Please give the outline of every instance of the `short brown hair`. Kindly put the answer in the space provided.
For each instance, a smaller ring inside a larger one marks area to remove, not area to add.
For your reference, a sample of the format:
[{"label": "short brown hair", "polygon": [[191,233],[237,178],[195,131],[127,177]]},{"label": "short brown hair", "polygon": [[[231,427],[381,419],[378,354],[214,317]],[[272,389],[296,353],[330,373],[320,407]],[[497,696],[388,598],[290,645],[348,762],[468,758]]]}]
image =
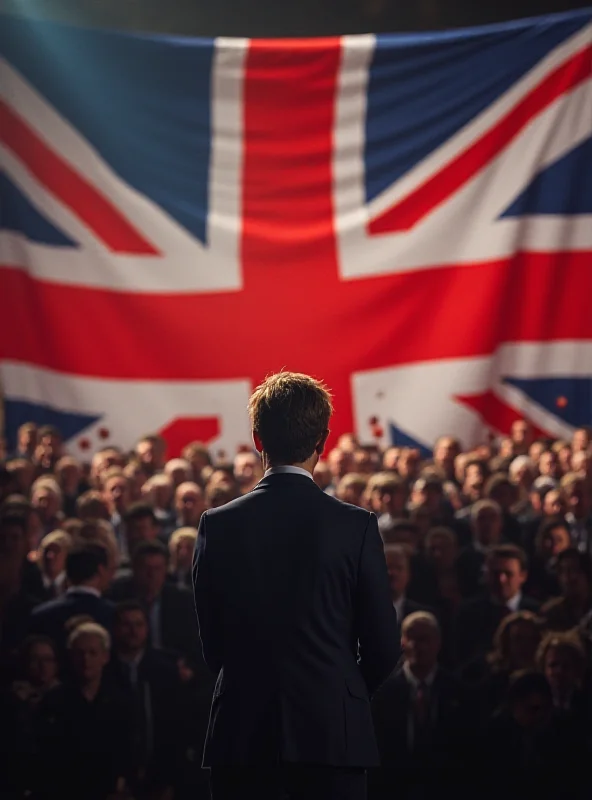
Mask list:
[{"label": "short brown hair", "polygon": [[512,544],[502,544],[490,548],[486,557],[487,562],[490,562],[495,559],[508,560],[517,560],[520,564],[521,571],[528,571],[528,559],[524,550],[519,546]]},{"label": "short brown hair", "polygon": [[287,372],[282,372],[268,377],[253,393],[249,402],[249,415],[253,431],[260,439],[265,453],[271,463],[280,464],[302,463],[311,457],[319,443],[327,433],[330,418],[333,410],[330,393],[324,384],[304,374]]}]

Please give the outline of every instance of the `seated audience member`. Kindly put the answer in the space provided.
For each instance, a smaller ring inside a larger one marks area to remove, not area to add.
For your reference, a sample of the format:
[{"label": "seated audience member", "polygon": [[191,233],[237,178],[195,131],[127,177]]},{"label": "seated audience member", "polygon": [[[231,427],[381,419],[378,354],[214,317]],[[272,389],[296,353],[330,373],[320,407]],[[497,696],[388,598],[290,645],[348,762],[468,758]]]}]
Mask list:
[{"label": "seated audience member", "polygon": [[527,560],[524,551],[514,545],[495,546],[488,551],[485,563],[485,584],[486,590],[484,594],[467,600],[460,607],[456,621],[457,635],[457,654],[461,664],[466,664],[472,659],[482,655],[491,648],[494,634],[503,618],[513,612],[525,610],[536,612],[539,606],[533,599],[523,595],[522,588],[527,578]]},{"label": "seated audience member", "polygon": [[520,455],[513,459],[509,467],[508,476],[513,485],[517,487],[517,498],[511,512],[519,518],[526,513],[532,510],[530,499],[530,495],[533,483],[536,476],[536,466],[530,457],[526,455]]},{"label": "seated audience member", "polygon": [[200,486],[194,482],[184,482],[177,487],[174,500],[176,513],[175,522],[175,529],[186,527],[198,528],[201,517],[207,506],[204,492]]},{"label": "seated audience member", "polygon": [[152,648],[171,651],[178,655],[187,657],[192,664],[202,665],[192,592],[178,587],[167,581],[169,553],[165,545],[158,541],[150,542],[139,543],[135,549],[132,559],[132,574],[114,579],[108,595],[116,602],[133,599],[139,602],[147,615],[149,626],[149,638]]},{"label": "seated audience member", "polygon": [[3,673],[5,669],[10,673],[13,657],[18,647],[28,632],[29,618],[32,609],[39,603],[39,599],[31,595],[23,585],[23,566],[26,562],[27,541],[26,537],[27,517],[8,506],[0,509],[0,683],[4,677]]},{"label": "seated audience member", "polygon": [[461,485],[461,497],[464,505],[469,506],[478,500],[483,499],[485,487],[485,483],[488,477],[489,473],[487,465],[483,460],[476,458],[469,458],[464,462],[463,478]]},{"label": "seated audience member", "polygon": [[397,473],[398,469],[398,464],[401,453],[401,448],[397,446],[392,446],[386,448],[382,455],[382,469],[388,472]]},{"label": "seated audience member", "polygon": [[36,466],[38,471],[42,473],[52,472],[56,464],[63,455],[63,440],[60,431],[55,427],[51,425],[44,425],[37,430],[37,442],[33,456],[33,461]]},{"label": "seated audience member", "polygon": [[185,482],[192,482],[194,479],[194,473],[193,468],[190,462],[183,458],[175,458],[168,460],[164,468],[164,474],[171,479],[173,485],[173,489],[176,490],[178,486]]},{"label": "seated audience member", "polygon": [[549,633],[540,645],[537,655],[538,668],[546,677],[551,687],[554,705],[556,709],[566,714],[579,726],[582,737],[592,740],[592,696],[590,684],[586,680],[586,656],[584,648],[579,637],[572,633]]},{"label": "seated audience member", "polygon": [[426,537],[425,546],[425,553],[427,561],[432,567],[436,576],[438,594],[442,605],[449,615],[456,612],[462,601],[462,596],[460,590],[460,583],[457,569],[458,543],[455,532],[449,528],[441,526],[431,529]]},{"label": "seated audience member", "polygon": [[353,453],[353,468],[356,473],[368,476],[373,474],[379,469],[381,460],[379,452],[374,446],[357,446]]},{"label": "seated audience member", "polygon": [[557,575],[561,596],[550,600],[541,607],[541,615],[545,622],[546,627],[554,631],[566,631],[578,626],[581,620],[592,607],[592,562],[589,556],[573,548],[569,548],[560,553],[557,558]]},{"label": "seated audience member", "polygon": [[406,516],[406,500],[407,494],[404,482],[398,475],[388,472],[380,472],[371,476],[367,484],[366,495],[367,500],[366,506],[377,515],[380,521],[384,517],[383,522],[387,523],[396,519],[400,519]]},{"label": "seated audience member", "polygon": [[88,487],[83,480],[82,465],[78,460],[70,456],[63,456],[57,463],[55,469],[55,474],[62,492],[63,500],[62,509],[66,517],[73,516],[76,514],[76,503],[77,499]]},{"label": "seated audience member", "polygon": [[183,459],[187,460],[191,464],[193,471],[193,477],[189,480],[195,480],[200,476],[203,469],[211,466],[212,462],[210,454],[206,445],[200,442],[191,442],[183,448],[181,455]]},{"label": "seated audience member", "polygon": [[505,473],[498,473],[491,476],[486,483],[484,493],[486,498],[496,503],[500,508],[502,512],[502,540],[519,545],[522,539],[522,528],[517,518],[513,515],[512,510],[518,499],[518,493],[517,488]]},{"label": "seated audience member", "polygon": [[468,748],[466,705],[464,693],[457,679],[439,666],[440,633],[436,617],[426,612],[418,612],[407,616],[402,625],[403,666],[392,674],[373,697],[372,708],[376,735],[381,761],[381,768],[370,775],[370,797],[379,800],[398,796],[406,797],[409,788],[434,788],[441,779],[443,770],[458,769],[468,758]]},{"label": "seated audience member", "polygon": [[353,453],[337,447],[327,453],[327,461],[332,477],[331,485],[327,490],[329,494],[334,494],[340,480],[349,473],[354,471]]},{"label": "seated audience member", "polygon": [[97,490],[90,490],[79,496],[76,502],[76,514],[78,518],[84,522],[90,519],[101,519],[108,522],[111,515],[103,494]]},{"label": "seated audience member", "polygon": [[205,492],[205,500],[208,508],[218,508],[228,503],[237,498],[237,496],[232,488],[226,485],[207,485]]},{"label": "seated audience member", "polygon": [[399,457],[397,467],[398,474],[401,476],[408,488],[416,481],[419,476],[421,465],[421,455],[419,450],[412,448],[402,448]]},{"label": "seated audience member", "polygon": [[175,662],[148,644],[148,623],[144,609],[135,600],[119,603],[114,612],[112,657],[105,671],[105,677],[128,696],[132,710],[132,751],[130,787],[135,796],[144,797],[147,792],[161,792],[171,788],[175,777],[175,763],[179,756],[179,725],[181,713],[180,699],[181,683]]},{"label": "seated audience member", "polygon": [[590,480],[592,476],[592,450],[590,451],[579,451],[574,453],[571,459],[569,467],[571,471],[586,480],[590,487]]},{"label": "seated audience member", "polygon": [[44,475],[36,480],[31,489],[31,502],[33,509],[35,509],[41,518],[43,534],[47,534],[53,530],[59,528],[61,522],[64,518],[62,511],[62,492],[56,480],[48,475]]},{"label": "seated audience member", "polygon": [[513,422],[511,428],[511,437],[513,454],[516,456],[527,454],[529,449],[533,442],[534,436],[534,432],[532,426],[527,420],[520,419]]},{"label": "seated audience member", "polygon": [[340,479],[335,491],[335,496],[342,501],[359,507],[364,509],[366,500],[365,497],[368,480],[368,476],[361,474],[351,472]]},{"label": "seated audience member", "polygon": [[538,464],[539,474],[544,477],[549,477],[554,480],[558,480],[561,473],[556,452],[551,447],[541,453]]},{"label": "seated audience member", "polygon": [[122,469],[124,476],[129,480],[130,503],[134,503],[141,502],[142,494],[142,488],[149,476],[145,468],[137,461],[132,459]]},{"label": "seated audience member", "polygon": [[68,553],[72,545],[72,538],[63,530],[57,530],[45,536],[42,540],[39,548],[37,562],[43,589],[40,598],[46,600],[54,599],[62,595],[66,590],[66,561]]},{"label": "seated audience member", "polygon": [[170,555],[169,570],[169,580],[174,584],[183,588],[192,589],[192,578],[193,556],[198,533],[194,527],[183,527],[176,530],[172,535],[169,541],[169,551]]},{"label": "seated audience member", "polygon": [[96,452],[93,456],[91,461],[90,476],[90,483],[92,488],[99,490],[104,489],[104,482],[106,474],[115,469],[123,470],[125,463],[125,458],[119,449],[115,447],[106,447]]},{"label": "seated audience member", "polygon": [[510,614],[501,621],[493,638],[493,649],[484,657],[478,657],[467,665],[462,672],[463,684],[476,689],[476,698],[479,703],[480,713],[481,720],[488,720],[493,712],[501,705],[506,695],[512,674],[520,670],[535,669],[536,665],[537,649],[541,640],[541,623],[536,615],[528,611],[518,611]]},{"label": "seated audience member", "polygon": [[553,800],[588,796],[585,785],[589,786],[589,776],[584,767],[586,755],[584,743],[579,739],[577,727],[554,711],[552,690],[544,675],[531,671],[520,671],[512,676],[505,703],[489,725],[475,764],[476,789],[479,796],[493,799],[501,796],[515,800],[536,796],[545,800]]},{"label": "seated audience member", "polygon": [[384,547],[390,588],[394,606],[397,613],[397,620],[400,627],[404,619],[412,613],[422,610],[421,605],[409,599],[406,594],[411,578],[410,555],[404,545],[391,544]]},{"label": "seated audience member", "polygon": [[472,542],[460,552],[457,562],[457,570],[461,592],[464,598],[473,596],[481,590],[483,583],[483,573],[486,554],[488,548],[498,545],[501,541],[502,525],[502,513],[498,504],[490,500],[482,500],[475,503],[471,508],[470,522],[472,533]]},{"label": "seated audience member", "polygon": [[162,471],[166,461],[166,442],[160,435],[148,435],[139,440],[135,448],[135,454],[137,459],[149,477]]},{"label": "seated audience member", "polygon": [[[146,503],[134,503],[128,507],[124,515],[124,526],[126,549],[128,556],[128,560],[132,558],[134,549],[140,542],[149,541],[155,541],[159,538],[160,528],[157,519],[151,506]],[[122,561],[122,566],[126,563]]]},{"label": "seated audience member", "polygon": [[142,495],[144,499],[153,509],[156,518],[160,527],[161,534],[165,539],[168,532],[174,524],[174,511],[172,507],[174,492],[174,487],[171,477],[162,473],[154,475],[145,482],[142,488]]},{"label": "seated audience member", "polygon": [[569,473],[561,480],[561,487],[564,499],[567,507],[566,520],[569,525],[573,546],[577,548],[580,552],[585,553],[592,557],[592,491],[586,480],[577,474]]},{"label": "seated audience member", "polygon": [[25,459],[31,462],[38,442],[38,434],[37,425],[33,422],[29,422],[21,424],[17,430],[16,443],[16,449],[10,454],[12,458],[20,458]]},{"label": "seated audience member", "polygon": [[428,470],[423,470],[420,478],[417,479],[413,485],[410,500],[413,505],[422,507],[429,515],[430,519],[430,527],[440,524],[445,524],[453,518],[453,509],[445,495],[444,487],[444,483],[438,475]]},{"label": "seated audience member", "polygon": [[124,532],[124,515],[131,502],[131,491],[130,482],[121,469],[114,467],[105,473],[103,479],[103,498],[108,510],[109,520],[113,529],[122,560],[127,560],[129,556]]},{"label": "seated audience member", "polygon": [[456,482],[455,469],[455,460],[462,450],[460,443],[456,438],[449,436],[443,436],[438,438],[434,446],[433,455],[433,463],[446,481]]},{"label": "seated audience member", "polygon": [[49,635],[55,642],[61,655],[65,652],[66,638],[65,626],[70,618],[80,615],[87,615],[110,631],[113,613],[113,604],[101,596],[108,586],[109,578],[108,553],[102,545],[91,543],[72,547],[66,558],[66,578],[69,587],[64,595],[44,603],[35,609],[31,618],[31,629],[33,633]]},{"label": "seated audience member", "polygon": [[392,520],[383,516],[379,522],[379,528],[383,542],[387,545],[393,544],[403,545],[410,555],[411,578],[407,590],[407,596],[419,604],[423,608],[435,608],[439,598],[435,570],[420,550],[419,528],[416,523],[408,519]]},{"label": "seated audience member", "polygon": [[557,576],[557,559],[560,553],[569,548],[571,543],[569,528],[562,517],[548,517],[542,522],[535,539],[534,556],[531,560],[529,576],[525,589],[529,595],[540,601],[545,601],[550,597],[557,596],[560,592]]},{"label": "seated audience member", "polygon": [[234,475],[239,485],[241,494],[245,494],[253,490],[263,477],[263,469],[260,456],[251,450],[237,453],[234,460]]},{"label": "seated audience member", "polygon": [[542,526],[547,520],[559,517],[563,518],[565,514],[566,508],[562,492],[558,489],[547,486],[540,493],[541,501],[540,512],[521,522],[523,531],[522,536],[523,546],[530,558],[535,555],[536,539],[538,533]]},{"label": "seated audience member", "polygon": [[82,623],[71,633],[67,644],[71,679],[47,693],[40,704],[37,727],[39,755],[36,761],[38,768],[31,777],[33,794],[43,796],[49,786],[54,797],[83,798],[87,800],[104,800],[114,793],[121,781],[129,776],[132,750],[131,726],[132,710],[126,695],[104,679],[103,672],[109,660],[110,636],[104,628],[95,623]]}]

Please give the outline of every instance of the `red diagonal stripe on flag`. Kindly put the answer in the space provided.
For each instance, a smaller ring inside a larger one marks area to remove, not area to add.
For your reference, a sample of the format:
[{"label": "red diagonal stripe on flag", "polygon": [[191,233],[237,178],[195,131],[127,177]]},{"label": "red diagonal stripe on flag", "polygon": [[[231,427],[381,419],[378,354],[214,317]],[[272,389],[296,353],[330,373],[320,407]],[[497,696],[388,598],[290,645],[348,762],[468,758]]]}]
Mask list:
[{"label": "red diagonal stripe on flag", "polygon": [[24,163],[29,172],[66,206],[114,253],[145,255],[160,255],[158,250],[134,228],[112,203],[48,146],[21,118],[0,99],[0,141]]},{"label": "red diagonal stripe on flag", "polygon": [[370,234],[384,234],[410,230],[423,218],[444,202],[480,171],[516,137],[532,119],[563,94],[573,89],[592,75],[592,46],[587,46],[551,73],[479,139],[413,192],[388,210],[369,222],[368,229]]},{"label": "red diagonal stripe on flag", "polygon": [[[513,423],[526,417],[524,412],[519,412],[495,395],[492,390],[476,395],[456,395],[455,399],[478,414],[489,429],[504,435],[510,434]],[[552,434],[537,426],[533,426],[533,431],[535,438],[554,438]]]}]

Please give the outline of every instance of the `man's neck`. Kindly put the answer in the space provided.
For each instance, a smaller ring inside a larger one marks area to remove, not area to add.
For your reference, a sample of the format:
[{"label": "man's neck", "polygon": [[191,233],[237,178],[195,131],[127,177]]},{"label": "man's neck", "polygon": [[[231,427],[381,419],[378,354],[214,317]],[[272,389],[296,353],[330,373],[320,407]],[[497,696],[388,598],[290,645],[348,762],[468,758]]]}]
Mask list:
[{"label": "man's neck", "polygon": [[424,681],[437,669],[437,664],[427,665],[422,666],[422,665],[415,664],[414,666],[409,665],[409,669],[413,676],[419,681]]},{"label": "man's neck", "polygon": [[99,678],[83,683],[80,688],[82,694],[86,700],[90,702],[94,700],[99,691],[101,684],[101,678]]},{"label": "man's neck", "polygon": [[120,648],[117,652],[117,657],[122,661],[128,662],[132,662],[140,659],[143,655],[145,651],[145,646],[140,648],[136,648],[130,649]]}]

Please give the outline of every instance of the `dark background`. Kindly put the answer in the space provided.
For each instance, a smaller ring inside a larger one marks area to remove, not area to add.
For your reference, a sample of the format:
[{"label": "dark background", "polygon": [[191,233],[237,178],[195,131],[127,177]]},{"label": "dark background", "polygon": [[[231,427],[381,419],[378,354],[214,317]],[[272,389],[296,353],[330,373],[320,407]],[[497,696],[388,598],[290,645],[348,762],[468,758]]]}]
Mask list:
[{"label": "dark background", "polygon": [[315,36],[370,32],[389,32],[440,29],[488,23],[590,6],[590,0],[582,2],[563,0],[426,0],[0,0],[0,10],[39,15],[80,24],[132,30],[156,31],[197,36],[214,36],[219,35],[261,37],[278,36]]}]

